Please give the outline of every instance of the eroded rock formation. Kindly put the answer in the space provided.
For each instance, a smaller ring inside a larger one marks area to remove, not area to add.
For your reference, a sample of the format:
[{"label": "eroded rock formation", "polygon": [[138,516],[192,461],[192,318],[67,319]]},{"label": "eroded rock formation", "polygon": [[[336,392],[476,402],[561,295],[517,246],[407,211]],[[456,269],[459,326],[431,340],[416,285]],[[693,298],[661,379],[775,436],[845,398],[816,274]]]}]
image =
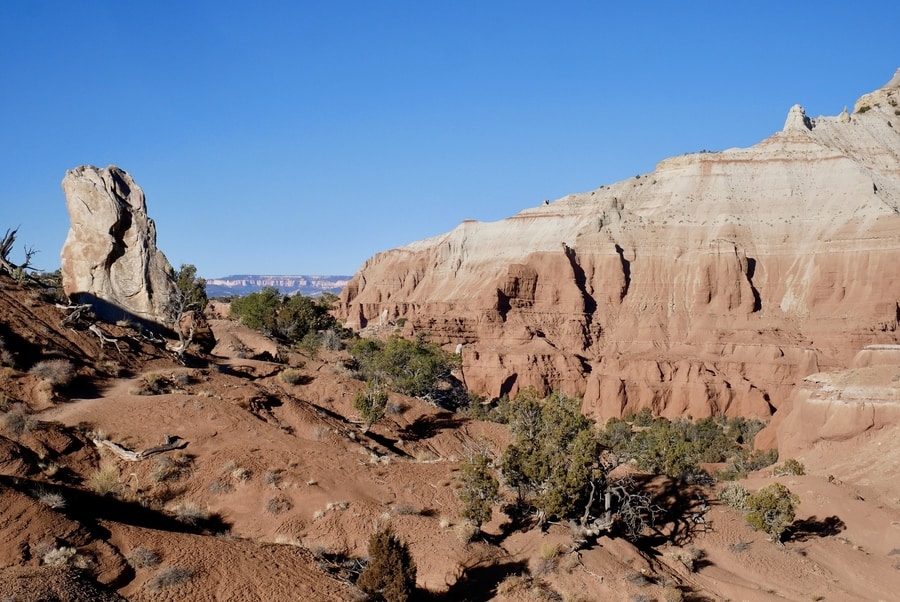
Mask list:
[{"label": "eroded rock formation", "polygon": [[837,484],[872,486],[885,503],[894,504],[900,494],[900,449],[896,444],[900,430],[900,345],[870,345],[858,352],[847,367],[809,375],[799,383],[794,393],[780,409],[768,427],[757,437],[756,444],[759,448],[777,447],[781,458],[797,458],[813,471],[830,474]]},{"label": "eroded rock formation", "polygon": [[125,318],[134,318],[165,325],[170,319],[166,312],[174,290],[173,269],[164,255],[156,246],[156,232],[154,222],[148,217],[144,192],[126,172],[114,166],[103,168],[81,166],[67,172],[62,182],[71,224],[61,255],[61,267],[64,290],[70,298],[93,305],[95,313],[107,320],[113,321]]},{"label": "eroded rock formation", "polygon": [[783,130],[750,148],[684,155],[661,161],[655,172],[531,208],[498,223],[463,222],[451,232],[374,256],[366,262],[341,294],[341,311],[349,326],[367,328],[386,310],[390,319],[406,318],[405,330],[428,333],[451,350],[461,343],[465,381],[476,392],[494,397],[529,386],[584,395],[584,410],[604,418],[647,406],[664,415],[769,415],[805,376],[831,367],[844,367],[865,344],[896,343],[900,304],[900,116],[895,115],[900,74],[884,88],[865,97],[868,109],[839,117],[808,118],[799,106],[792,107]]}]

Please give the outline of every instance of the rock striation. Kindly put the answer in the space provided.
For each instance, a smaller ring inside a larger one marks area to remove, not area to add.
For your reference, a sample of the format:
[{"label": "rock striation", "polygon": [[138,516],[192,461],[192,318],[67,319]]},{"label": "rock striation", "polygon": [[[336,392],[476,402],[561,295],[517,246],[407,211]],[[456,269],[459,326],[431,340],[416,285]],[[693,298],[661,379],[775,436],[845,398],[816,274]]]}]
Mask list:
[{"label": "rock striation", "polygon": [[812,374],[802,380],[791,397],[756,440],[757,448],[777,447],[781,458],[798,458],[814,471],[829,474],[840,483],[869,487],[887,503],[893,505],[900,495],[900,450],[896,444],[900,431],[900,345],[869,345],[856,354],[849,367]]},{"label": "rock striation", "polygon": [[584,395],[584,411],[605,418],[648,407],[663,415],[770,415],[808,374],[848,365],[856,350],[870,344],[897,344],[900,298],[900,119],[895,108],[900,86],[900,70],[887,86],[864,97],[868,109],[835,117],[808,118],[799,105],[791,108],[783,130],[751,147],[684,155],[660,161],[654,172],[525,210],[494,224],[466,221],[448,233],[371,257],[342,291],[340,312],[349,327],[370,329],[386,311],[390,322],[403,317],[406,331],[425,332],[451,350],[461,343],[465,382],[475,392],[494,397],[528,386]]},{"label": "rock striation", "polygon": [[156,231],[154,222],[148,217],[144,193],[128,173],[115,166],[104,168],[81,166],[67,172],[62,182],[71,226],[61,252],[61,268],[64,291],[72,299],[82,303],[90,303],[98,317],[111,321],[127,318],[165,325],[170,321],[166,312],[175,289],[172,268],[165,256],[156,246]]}]

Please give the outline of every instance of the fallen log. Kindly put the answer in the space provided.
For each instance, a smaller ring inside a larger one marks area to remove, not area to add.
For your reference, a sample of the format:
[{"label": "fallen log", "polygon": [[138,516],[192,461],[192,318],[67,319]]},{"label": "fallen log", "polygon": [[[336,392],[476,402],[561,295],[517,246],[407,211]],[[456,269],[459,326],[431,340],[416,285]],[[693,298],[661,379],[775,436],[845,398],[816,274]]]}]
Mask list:
[{"label": "fallen log", "polygon": [[177,436],[165,435],[165,440],[163,444],[159,446],[153,447],[137,452],[127,449],[120,445],[106,439],[92,438],[92,442],[99,448],[105,447],[109,449],[119,457],[127,461],[135,462],[143,460],[153,455],[186,447],[188,442]]}]

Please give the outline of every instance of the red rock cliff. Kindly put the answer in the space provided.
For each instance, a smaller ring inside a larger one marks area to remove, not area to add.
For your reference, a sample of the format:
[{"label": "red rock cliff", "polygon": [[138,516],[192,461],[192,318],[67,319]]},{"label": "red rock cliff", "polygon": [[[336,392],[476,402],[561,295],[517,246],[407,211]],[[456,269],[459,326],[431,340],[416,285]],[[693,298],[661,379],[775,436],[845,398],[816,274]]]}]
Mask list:
[{"label": "red rock cliff", "polygon": [[407,331],[425,332],[451,349],[462,343],[463,372],[467,385],[476,392],[494,397],[529,385],[584,395],[584,410],[604,418],[647,406],[664,415],[769,415],[807,374],[849,363],[856,351],[868,344],[896,342],[900,295],[900,121],[895,108],[900,100],[900,70],[886,87],[861,98],[853,114],[809,120],[798,105],[792,108],[782,131],[750,148],[686,155],[662,161],[653,173],[561,199],[494,223],[465,222],[446,234],[377,255],[366,262],[341,294],[341,311],[349,326],[357,328],[405,317]]}]

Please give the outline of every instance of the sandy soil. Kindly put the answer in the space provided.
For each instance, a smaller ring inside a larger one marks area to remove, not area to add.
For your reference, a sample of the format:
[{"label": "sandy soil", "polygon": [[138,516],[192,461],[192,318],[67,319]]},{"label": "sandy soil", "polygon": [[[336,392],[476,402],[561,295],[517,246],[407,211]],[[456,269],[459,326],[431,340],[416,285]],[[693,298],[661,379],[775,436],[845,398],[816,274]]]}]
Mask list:
[{"label": "sandy soil", "polygon": [[[601,538],[594,547],[573,551],[573,536],[566,525],[508,533],[506,517],[498,509],[479,540],[463,542],[455,487],[458,464],[473,448],[499,454],[510,438],[505,426],[465,419],[412,398],[391,396],[395,411],[366,433],[351,403],[362,383],[353,379],[336,356],[308,357],[293,353],[287,361],[303,375],[297,384],[286,384],[279,376],[285,365],[252,358],[272,349],[272,343],[223,319],[211,321],[219,343],[214,354],[185,367],[138,341],[120,356],[84,332],[60,327],[56,308],[21,302],[24,294],[5,282],[0,294],[3,340],[16,343],[16,366],[1,368],[0,385],[7,398],[38,410],[28,428],[15,436],[8,428],[0,437],[0,594],[14,599],[117,600],[352,600],[361,598],[355,588],[325,570],[335,558],[365,558],[369,534],[387,523],[407,542],[417,563],[421,598],[444,600],[730,600],[895,600],[900,589],[900,503],[893,484],[885,486],[870,473],[855,479],[861,465],[882,463],[890,480],[897,475],[884,450],[896,450],[896,431],[873,432],[837,447],[821,445],[803,454],[809,475],[778,478],[802,499],[792,537],[781,547],[749,528],[740,513],[717,502],[715,488],[699,490],[711,503],[706,525],[689,525],[684,518],[660,525],[660,533],[637,546],[621,538]],[[71,396],[46,390],[36,377],[19,368],[60,347],[76,363],[80,380]],[[131,463],[90,441],[99,434],[130,450],[147,450],[177,435],[187,446]],[[112,493],[100,498],[89,487],[101,467],[112,467]],[[47,566],[46,552],[70,547],[75,555],[58,567]],[[163,377],[171,386],[160,394],[137,394],[152,377]],[[153,551],[157,565],[133,567],[135,550]],[[776,480],[764,470],[743,483],[752,490]],[[116,375],[97,371],[101,362],[118,364]],[[59,493],[65,506],[49,505],[46,493]],[[656,487],[678,492],[679,485],[658,481]],[[109,326],[109,335],[125,338],[127,333]],[[72,569],[75,557],[85,571]]]}]

